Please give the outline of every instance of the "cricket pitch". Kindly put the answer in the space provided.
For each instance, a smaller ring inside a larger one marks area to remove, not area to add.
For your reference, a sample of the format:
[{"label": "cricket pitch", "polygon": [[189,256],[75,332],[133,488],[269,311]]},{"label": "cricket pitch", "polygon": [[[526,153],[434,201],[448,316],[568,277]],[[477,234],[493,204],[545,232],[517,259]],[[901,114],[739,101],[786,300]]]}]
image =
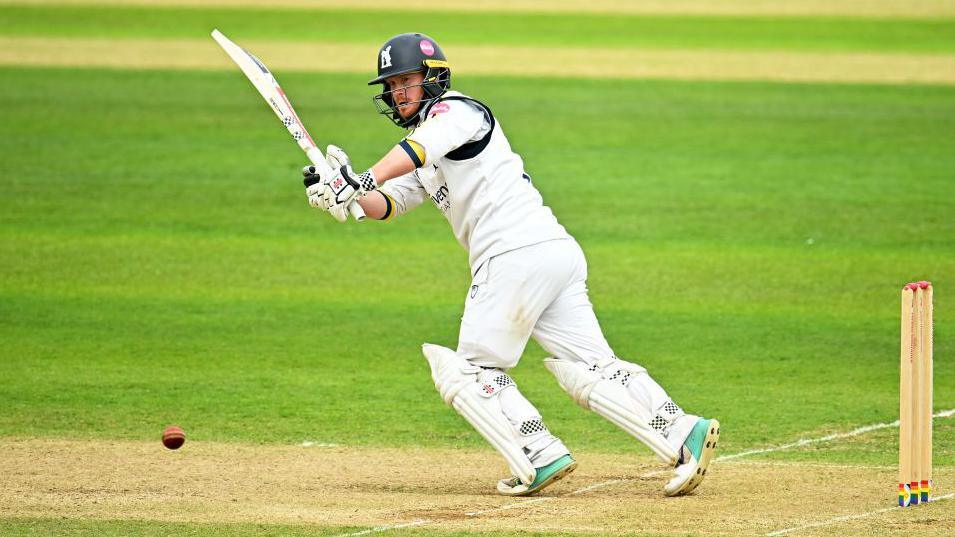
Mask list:
[{"label": "cricket pitch", "polygon": [[[415,528],[437,530],[562,531],[588,533],[735,535],[793,534],[798,536],[861,534],[901,535],[919,521],[920,535],[950,535],[955,527],[955,511],[947,501],[908,510],[891,509],[895,468],[766,461],[716,461],[707,480],[692,496],[665,499],[660,491],[669,473],[648,454],[616,455],[577,452],[580,468],[540,496],[517,500],[496,495],[493,483],[504,474],[503,464],[489,451],[242,445],[193,441],[177,452],[163,449],[158,442],[0,439],[0,517],[127,519],[198,523],[244,523],[386,528],[397,533]],[[955,471],[942,467],[935,481],[952,483]]]}]

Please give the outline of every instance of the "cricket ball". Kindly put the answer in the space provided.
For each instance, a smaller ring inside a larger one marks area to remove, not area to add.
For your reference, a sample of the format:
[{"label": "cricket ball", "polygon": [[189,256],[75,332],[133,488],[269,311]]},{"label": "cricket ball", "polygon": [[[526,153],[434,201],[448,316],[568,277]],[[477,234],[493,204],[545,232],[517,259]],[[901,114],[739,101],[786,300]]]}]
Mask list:
[{"label": "cricket ball", "polygon": [[180,427],[172,425],[174,426],[169,426],[164,429],[162,437],[162,442],[165,447],[172,450],[180,448],[185,443],[185,436],[183,431]]}]

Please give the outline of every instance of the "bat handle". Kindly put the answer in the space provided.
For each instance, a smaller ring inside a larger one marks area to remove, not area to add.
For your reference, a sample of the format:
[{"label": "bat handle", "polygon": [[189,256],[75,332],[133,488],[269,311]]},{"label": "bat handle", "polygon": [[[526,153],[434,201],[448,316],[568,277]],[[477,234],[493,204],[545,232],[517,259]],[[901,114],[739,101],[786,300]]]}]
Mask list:
[{"label": "bat handle", "polygon": [[356,221],[363,221],[366,215],[357,200],[350,204],[348,208],[350,213]]},{"label": "bat handle", "polygon": [[[327,177],[334,173],[334,172],[328,164],[320,149],[314,146],[310,146],[305,152],[309,159],[319,172],[319,176]],[[366,216],[357,199],[349,205],[348,210],[352,217],[357,221],[362,221]]]}]

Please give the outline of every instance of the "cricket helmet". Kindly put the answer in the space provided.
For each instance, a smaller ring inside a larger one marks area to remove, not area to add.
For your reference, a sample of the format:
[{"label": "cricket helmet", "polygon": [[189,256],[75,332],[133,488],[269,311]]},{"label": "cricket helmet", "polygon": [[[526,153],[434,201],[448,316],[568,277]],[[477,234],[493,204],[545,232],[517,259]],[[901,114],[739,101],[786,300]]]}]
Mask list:
[{"label": "cricket helmet", "polygon": [[[443,52],[436,42],[428,36],[420,33],[404,33],[391,38],[380,48],[378,55],[378,76],[370,81],[369,85],[382,84],[383,92],[373,98],[379,113],[386,115],[396,124],[401,127],[411,127],[419,121],[420,114],[430,102],[438,98],[450,89],[450,67]],[[386,78],[420,71],[424,73],[424,80],[419,86],[424,90],[424,97],[420,102],[419,113],[406,119],[401,116],[392,99],[392,94],[386,82]]]}]

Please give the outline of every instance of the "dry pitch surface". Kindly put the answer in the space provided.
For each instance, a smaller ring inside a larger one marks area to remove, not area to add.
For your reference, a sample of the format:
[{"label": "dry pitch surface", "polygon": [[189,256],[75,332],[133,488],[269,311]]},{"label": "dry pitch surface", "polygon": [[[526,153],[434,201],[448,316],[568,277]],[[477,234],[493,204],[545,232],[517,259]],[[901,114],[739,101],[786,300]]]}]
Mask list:
[{"label": "dry pitch surface", "polygon": [[[129,519],[200,523],[260,523],[333,526],[373,526],[399,534],[406,528],[487,531],[498,529],[604,533],[731,535],[903,535],[917,525],[921,536],[955,534],[955,502],[950,499],[904,511],[892,508],[891,486],[896,476],[895,468],[745,460],[740,458],[715,462],[709,477],[695,494],[684,498],[665,499],[660,492],[668,473],[650,457],[578,453],[580,469],[536,498],[514,500],[496,495],[492,486],[504,471],[499,460],[489,451],[382,449],[343,447],[261,446],[192,442],[175,452],[163,449],[158,442],[39,440],[0,439],[0,517]],[[941,483],[952,483],[955,470],[942,467],[935,477]]]}]

